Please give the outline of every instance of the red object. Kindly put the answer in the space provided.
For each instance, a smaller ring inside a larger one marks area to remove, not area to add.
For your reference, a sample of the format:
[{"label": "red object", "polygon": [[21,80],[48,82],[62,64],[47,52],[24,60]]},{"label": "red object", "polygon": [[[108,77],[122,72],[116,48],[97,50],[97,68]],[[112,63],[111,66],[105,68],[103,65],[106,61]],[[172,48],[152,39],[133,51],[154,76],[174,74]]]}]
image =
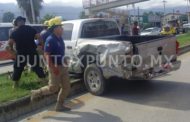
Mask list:
[{"label": "red object", "polygon": [[180,45],[178,41],[176,41],[176,54],[179,54],[179,49]]},{"label": "red object", "polygon": [[0,58],[1,62],[3,60],[9,60],[13,58],[11,54],[9,52],[5,51],[0,51]]}]

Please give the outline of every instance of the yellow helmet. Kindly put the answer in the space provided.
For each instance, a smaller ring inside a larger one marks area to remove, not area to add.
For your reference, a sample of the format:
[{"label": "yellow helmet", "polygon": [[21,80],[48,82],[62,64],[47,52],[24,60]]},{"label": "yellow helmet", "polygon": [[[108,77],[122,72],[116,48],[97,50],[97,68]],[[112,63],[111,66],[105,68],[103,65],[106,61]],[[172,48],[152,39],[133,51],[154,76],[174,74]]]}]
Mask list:
[{"label": "yellow helmet", "polygon": [[55,26],[58,25],[62,25],[62,17],[59,16],[51,19],[50,19],[48,23],[49,27]]},{"label": "yellow helmet", "polygon": [[49,26],[49,21],[45,21],[44,24],[45,26]]}]

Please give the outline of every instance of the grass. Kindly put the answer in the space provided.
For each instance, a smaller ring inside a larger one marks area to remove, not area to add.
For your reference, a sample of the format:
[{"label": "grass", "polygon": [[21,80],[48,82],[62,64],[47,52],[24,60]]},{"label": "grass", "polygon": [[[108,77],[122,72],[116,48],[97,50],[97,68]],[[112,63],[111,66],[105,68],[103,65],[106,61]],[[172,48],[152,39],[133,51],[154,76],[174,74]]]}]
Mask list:
[{"label": "grass", "polygon": [[36,82],[40,80],[39,79],[36,74],[31,72],[32,73],[27,73],[27,71],[25,71],[22,75],[21,80],[19,82],[19,87],[15,89],[12,88],[13,84],[13,80],[12,82],[8,77],[8,75],[0,75],[0,104],[13,100],[15,100],[22,97],[29,95],[31,90],[40,88],[41,87],[45,85],[46,84],[43,84],[39,82]]},{"label": "grass", "polygon": [[180,47],[187,46],[185,45],[190,45],[190,32],[182,35],[180,35],[178,36],[177,39],[179,41],[180,45]]}]

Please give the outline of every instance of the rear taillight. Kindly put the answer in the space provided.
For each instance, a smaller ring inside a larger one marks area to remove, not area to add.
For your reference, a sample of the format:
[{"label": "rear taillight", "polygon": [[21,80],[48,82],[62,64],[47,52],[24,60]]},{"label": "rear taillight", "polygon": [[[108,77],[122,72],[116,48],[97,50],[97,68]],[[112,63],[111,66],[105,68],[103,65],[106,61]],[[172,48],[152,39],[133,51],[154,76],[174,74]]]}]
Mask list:
[{"label": "rear taillight", "polygon": [[178,41],[176,41],[176,54],[180,53],[179,52],[179,47],[180,45]]}]

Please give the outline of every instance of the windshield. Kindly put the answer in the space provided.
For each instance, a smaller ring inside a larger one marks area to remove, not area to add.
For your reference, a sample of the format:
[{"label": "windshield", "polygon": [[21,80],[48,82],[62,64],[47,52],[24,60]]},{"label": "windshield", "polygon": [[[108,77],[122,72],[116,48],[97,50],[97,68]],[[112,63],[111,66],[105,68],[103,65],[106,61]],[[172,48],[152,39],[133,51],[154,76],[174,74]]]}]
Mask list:
[{"label": "windshield", "polygon": [[112,21],[108,21],[98,20],[100,21],[89,22],[84,24],[82,30],[81,38],[89,38],[102,37],[116,35],[120,35],[120,33],[118,27],[116,23]]}]

